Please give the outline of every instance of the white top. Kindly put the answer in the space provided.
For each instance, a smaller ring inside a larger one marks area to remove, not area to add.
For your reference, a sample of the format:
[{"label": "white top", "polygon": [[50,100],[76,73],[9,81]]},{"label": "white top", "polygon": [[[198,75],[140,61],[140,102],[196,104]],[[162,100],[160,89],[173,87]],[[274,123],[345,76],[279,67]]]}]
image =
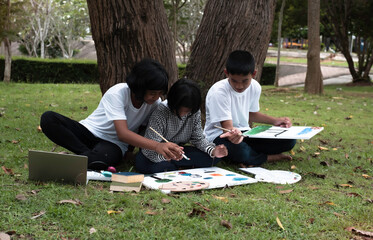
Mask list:
[{"label": "white top", "polygon": [[260,110],[259,106],[259,102],[261,91],[261,86],[256,80],[252,79],[250,86],[245,91],[241,93],[236,92],[231,86],[227,78],[215,83],[209,90],[206,97],[206,122],[205,124],[204,133],[209,141],[213,141],[217,137],[222,134],[222,130],[214,127],[214,125],[221,126],[220,121],[233,120],[233,126],[242,130],[246,130],[250,129],[249,124],[249,112],[257,112]]},{"label": "white top", "polygon": [[154,103],[150,105],[144,102],[139,109],[135,108],[132,103],[130,89],[126,83],[120,83],[111,87],[104,95],[95,111],[85,119],[79,122],[83,125],[97,137],[114,143],[120,147],[124,156],[128,148],[128,144],[120,141],[117,135],[113,120],[127,120],[128,129],[136,132],[140,126],[146,124],[151,114],[160,102],[160,98]]}]

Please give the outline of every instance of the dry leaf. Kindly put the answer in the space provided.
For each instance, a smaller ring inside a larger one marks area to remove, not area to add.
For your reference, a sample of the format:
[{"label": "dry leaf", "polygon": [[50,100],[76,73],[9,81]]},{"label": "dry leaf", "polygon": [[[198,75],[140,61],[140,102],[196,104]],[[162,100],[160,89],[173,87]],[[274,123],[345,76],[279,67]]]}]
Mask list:
[{"label": "dry leaf", "polygon": [[289,193],[293,191],[293,189],[288,189],[290,190],[284,190],[278,192],[281,194],[285,194]]},{"label": "dry leaf", "polygon": [[314,218],[310,218],[309,221],[312,225],[313,224],[315,219]]},{"label": "dry leaf", "polygon": [[13,169],[7,168],[4,166],[2,166],[2,168],[6,174],[10,175],[14,175],[13,171],[11,170]]},{"label": "dry leaf", "polygon": [[373,178],[372,177],[366,174],[362,174],[362,176],[367,179]]},{"label": "dry leaf", "polygon": [[200,203],[199,202],[195,202],[195,204],[199,205],[201,207],[205,210],[207,211],[211,211],[209,208],[205,207]]},{"label": "dry leaf", "polygon": [[16,199],[20,201],[24,201],[27,200],[26,196],[22,194],[18,194],[17,196],[16,194]]},{"label": "dry leaf", "polygon": [[305,152],[306,150],[306,148],[304,146],[300,146],[299,150],[300,148],[300,151]]},{"label": "dry leaf", "polygon": [[34,213],[32,218],[31,216],[31,219],[35,219],[38,218],[46,213],[46,211],[40,211],[39,213],[35,214]]},{"label": "dry leaf", "polygon": [[10,238],[11,240],[10,235],[8,235],[8,234],[4,232],[0,232],[0,240],[10,240]]},{"label": "dry leaf", "polygon": [[77,199],[73,200],[69,199],[71,200],[62,200],[57,203],[61,204],[68,203],[76,205],[82,205],[82,202],[81,201]]},{"label": "dry leaf", "polygon": [[279,225],[281,229],[285,230],[279,218],[277,217],[276,216],[276,221],[278,225]]},{"label": "dry leaf", "polygon": [[294,156],[295,154],[296,153],[292,150],[290,150],[289,153]]},{"label": "dry leaf", "polygon": [[213,197],[227,203],[228,201],[229,200],[225,197],[222,197],[214,195],[212,195]]},{"label": "dry leaf", "polygon": [[333,151],[337,151],[339,149],[337,148],[332,148]]},{"label": "dry leaf", "polygon": [[347,193],[347,196],[356,197],[362,197],[360,194],[356,193]]},{"label": "dry leaf", "polygon": [[199,216],[203,218],[206,216],[206,212],[204,212],[204,211],[193,208],[192,212],[191,212],[187,215],[190,217]]},{"label": "dry leaf", "polygon": [[329,168],[330,164],[326,161],[323,161],[319,163],[324,166],[328,166]]},{"label": "dry leaf", "polygon": [[333,212],[334,215],[338,217],[342,217],[343,215],[336,212]]},{"label": "dry leaf", "polygon": [[366,237],[373,238],[373,232],[360,230],[353,227],[349,227],[347,228],[346,229],[346,230],[358,235]]},{"label": "dry leaf", "polygon": [[349,158],[349,154],[347,153],[345,153],[345,158],[348,159]]},{"label": "dry leaf", "polygon": [[339,186],[343,187],[347,187],[352,188],[353,186],[349,184],[339,184]]},{"label": "dry leaf", "polygon": [[110,215],[111,214],[116,214],[121,213],[121,211],[109,210],[106,212]]},{"label": "dry leaf", "polygon": [[92,227],[91,229],[90,227],[89,233],[92,234],[97,232],[97,230],[96,229]]},{"label": "dry leaf", "polygon": [[220,224],[228,229],[231,229],[232,227],[232,225],[229,221],[221,220]]},{"label": "dry leaf", "polygon": [[167,204],[171,202],[172,201],[166,198],[162,198],[161,202],[165,204]]},{"label": "dry leaf", "polygon": [[152,211],[149,210],[145,212],[145,214],[155,216],[153,215],[157,215],[159,213]]},{"label": "dry leaf", "polygon": [[295,165],[292,165],[291,168],[293,170],[297,168]]},{"label": "dry leaf", "polygon": [[318,149],[324,151],[328,151],[329,149],[325,147],[319,146],[318,145]]},{"label": "dry leaf", "polygon": [[327,201],[318,205],[329,205],[336,206],[336,204],[330,201]]},{"label": "dry leaf", "polygon": [[16,140],[12,140],[11,143],[16,144],[17,144],[21,141]]}]

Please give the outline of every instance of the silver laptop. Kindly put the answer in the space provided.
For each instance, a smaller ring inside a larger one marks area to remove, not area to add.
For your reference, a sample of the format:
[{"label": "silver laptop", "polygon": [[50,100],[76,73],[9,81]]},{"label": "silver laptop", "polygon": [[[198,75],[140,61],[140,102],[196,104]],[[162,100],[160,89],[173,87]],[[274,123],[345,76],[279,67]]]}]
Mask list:
[{"label": "silver laptop", "polygon": [[29,180],[42,181],[54,181],[66,183],[80,184],[85,185],[87,182],[87,167],[88,157],[79,155],[67,154],[61,154],[52,152],[38,151],[34,150],[30,150],[28,155],[29,161]]}]

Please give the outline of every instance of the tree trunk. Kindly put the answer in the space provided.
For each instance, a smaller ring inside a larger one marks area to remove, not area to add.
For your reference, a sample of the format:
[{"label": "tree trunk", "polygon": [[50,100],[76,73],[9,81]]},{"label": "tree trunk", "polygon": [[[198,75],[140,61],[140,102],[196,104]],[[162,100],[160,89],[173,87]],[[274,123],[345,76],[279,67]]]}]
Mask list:
[{"label": "tree trunk", "polygon": [[281,49],[282,45],[281,40],[281,31],[282,27],[283,13],[285,5],[286,0],[282,0],[281,9],[280,9],[278,27],[278,46],[277,61],[275,79],[275,84],[274,82],[275,87],[278,87],[279,85],[279,79],[280,63]]},{"label": "tree trunk", "polygon": [[190,59],[186,69],[186,75],[187,77],[200,83],[204,86],[204,94],[213,83],[225,77],[223,72],[228,55],[235,50],[246,50],[251,52],[255,59],[258,71],[255,79],[260,80],[261,73],[268,48],[275,10],[276,0],[260,0],[254,1],[238,0],[234,1],[228,0],[208,0],[206,4],[203,17],[197,33],[196,39],[192,46]]},{"label": "tree trunk", "polygon": [[323,94],[323,82],[320,64],[320,4],[320,0],[308,0],[308,38],[309,48],[307,54],[307,70],[305,82],[305,92],[311,94]]},{"label": "tree trunk", "polygon": [[116,1],[102,0],[87,0],[91,24],[92,33],[96,49],[100,83],[102,94],[113,85],[125,81],[126,76],[130,71],[134,64],[144,58],[152,58],[159,61],[163,65],[169,74],[170,84],[177,80],[177,70],[173,38],[169,29],[166,15],[162,0],[143,1],[131,0],[120,0]]},{"label": "tree trunk", "polygon": [[3,81],[7,83],[9,83],[11,78],[11,43],[8,38],[5,38],[3,42],[4,42],[5,60],[4,78]]}]

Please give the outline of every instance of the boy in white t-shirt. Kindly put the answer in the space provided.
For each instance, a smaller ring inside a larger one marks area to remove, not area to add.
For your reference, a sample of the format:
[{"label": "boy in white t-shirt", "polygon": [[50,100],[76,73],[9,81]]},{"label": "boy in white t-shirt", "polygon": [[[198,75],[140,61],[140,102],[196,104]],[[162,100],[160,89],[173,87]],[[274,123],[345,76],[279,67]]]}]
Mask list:
[{"label": "boy in white t-shirt", "polygon": [[[292,125],[291,120],[287,117],[282,117],[278,118],[269,116],[259,112],[259,102],[261,91],[261,86],[254,78],[256,73],[255,68],[255,61],[250,52],[238,50],[231,53],[228,58],[225,71],[227,78],[216,82],[209,90],[206,97],[206,120],[204,132],[208,140],[213,141],[216,145],[224,144],[228,150],[228,156],[224,159],[234,162],[239,163],[244,166],[255,165],[259,165],[267,161],[269,162],[281,160],[291,160],[291,156],[281,153],[291,150],[294,146],[297,140],[258,139],[250,138],[243,138],[242,131],[250,129],[249,122],[264,123],[284,127],[289,127]],[[220,129],[214,127],[215,125],[230,130],[230,132],[223,133]]]},{"label": "boy in white t-shirt", "polygon": [[45,112],[41,117],[40,124],[44,134],[55,143],[67,149],[76,154],[83,155],[88,157],[88,168],[94,170],[105,170],[110,166],[115,166],[121,161],[128,148],[129,144],[134,146],[153,150],[160,154],[167,159],[182,159],[183,148],[173,143],[160,143],[146,138],[136,133],[139,127],[146,124],[151,114],[156,108],[160,102],[160,97],[168,92],[168,75],[162,64],[150,59],[145,59],[135,65],[126,79],[126,83],[120,83],[113,86],[104,94],[98,106],[94,112],[85,119],[78,122],[62,115],[51,111]]}]

